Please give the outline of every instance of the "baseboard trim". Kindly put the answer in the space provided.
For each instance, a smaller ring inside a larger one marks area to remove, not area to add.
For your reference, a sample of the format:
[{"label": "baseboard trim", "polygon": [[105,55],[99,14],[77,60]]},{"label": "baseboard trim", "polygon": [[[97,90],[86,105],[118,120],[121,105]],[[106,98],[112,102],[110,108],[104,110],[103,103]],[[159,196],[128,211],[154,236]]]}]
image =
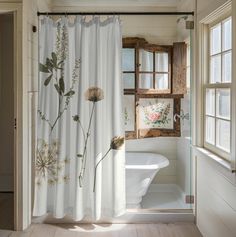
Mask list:
[{"label": "baseboard trim", "polygon": [[179,210],[180,212],[175,212],[178,210],[173,211],[174,210],[165,210],[170,212],[169,213],[165,213],[157,212],[158,211],[152,212],[143,210],[142,212],[135,212],[127,210],[127,212],[123,215],[119,217],[113,218],[104,218],[98,221],[94,222],[90,220],[75,221],[71,218],[67,216],[61,219],[57,219],[55,218],[51,215],[46,215],[43,217],[34,217],[32,223],[36,223],[57,224],[69,224],[67,223],[74,224],[92,224],[90,223],[97,224],[136,224],[159,223],[166,223],[183,222],[187,222],[194,223],[195,219],[195,217],[191,210],[189,210],[185,212],[183,210]]}]

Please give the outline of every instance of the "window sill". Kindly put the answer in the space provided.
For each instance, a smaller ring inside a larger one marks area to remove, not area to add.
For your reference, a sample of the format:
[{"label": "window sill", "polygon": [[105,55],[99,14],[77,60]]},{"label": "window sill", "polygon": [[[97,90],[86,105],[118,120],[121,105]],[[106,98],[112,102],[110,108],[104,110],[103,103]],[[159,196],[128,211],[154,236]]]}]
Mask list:
[{"label": "window sill", "polygon": [[213,160],[215,162],[232,173],[236,172],[234,171],[236,170],[232,170],[231,164],[230,161],[228,161],[215,154],[210,151],[206,149],[201,147],[196,147],[196,146],[194,147],[195,151],[196,151],[202,155],[203,155],[209,159]]}]

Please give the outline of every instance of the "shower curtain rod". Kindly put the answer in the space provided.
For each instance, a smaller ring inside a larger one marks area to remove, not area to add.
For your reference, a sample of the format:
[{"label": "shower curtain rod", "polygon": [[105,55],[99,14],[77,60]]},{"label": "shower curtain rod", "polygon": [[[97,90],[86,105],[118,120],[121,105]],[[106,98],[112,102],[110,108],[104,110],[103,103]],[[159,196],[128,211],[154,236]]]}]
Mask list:
[{"label": "shower curtain rod", "polygon": [[193,10],[192,12],[38,12],[37,14],[38,16],[43,15],[194,15],[194,14]]}]

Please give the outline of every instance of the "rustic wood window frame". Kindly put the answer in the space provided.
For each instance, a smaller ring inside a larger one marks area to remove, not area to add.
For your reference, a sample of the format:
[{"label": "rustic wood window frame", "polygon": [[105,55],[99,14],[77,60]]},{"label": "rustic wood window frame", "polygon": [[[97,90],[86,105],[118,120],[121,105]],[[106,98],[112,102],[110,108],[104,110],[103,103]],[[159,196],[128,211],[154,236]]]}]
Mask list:
[{"label": "rustic wood window frame", "polygon": [[[173,98],[174,102],[173,114],[180,114],[181,98],[183,98],[183,94],[173,94],[172,91],[173,84],[172,75],[173,75],[172,60],[173,46],[168,45],[166,46],[161,46],[153,44],[149,44],[144,38],[128,37],[130,38],[123,38],[123,48],[134,48],[135,52],[135,60],[134,71],[123,71],[123,73],[134,73],[135,77],[135,85],[134,89],[124,89],[124,95],[133,95],[135,100],[134,107],[134,125],[135,131],[126,131],[126,139],[133,139],[151,137],[168,136],[175,137],[179,137],[181,134],[180,126],[180,122],[178,119],[174,124],[174,129],[161,129],[157,128],[147,129],[139,129],[138,123],[139,109],[139,98]],[[139,59],[139,50],[142,49],[153,52],[153,72],[148,72],[153,74],[153,87],[155,87],[155,75],[164,72],[159,72],[155,71],[155,52],[168,52],[168,60],[169,64],[168,68],[169,82],[169,88],[165,90],[149,89],[139,89],[139,78],[140,74],[147,72],[139,70],[140,66]]]}]

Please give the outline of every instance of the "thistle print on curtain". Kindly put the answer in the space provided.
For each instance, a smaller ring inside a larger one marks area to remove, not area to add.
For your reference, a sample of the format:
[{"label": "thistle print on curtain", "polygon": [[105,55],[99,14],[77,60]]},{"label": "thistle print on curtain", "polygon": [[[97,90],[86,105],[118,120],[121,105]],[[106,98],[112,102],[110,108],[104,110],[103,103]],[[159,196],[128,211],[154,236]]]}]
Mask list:
[{"label": "thistle print on curtain", "polygon": [[45,17],[40,20],[39,67],[38,127],[38,136],[37,151],[35,163],[35,191],[33,216],[41,216],[49,213],[58,218],[68,216],[77,221],[84,219],[93,221],[106,217],[113,217],[125,213],[125,168],[124,135],[122,108],[122,101],[123,87],[121,77],[121,54],[122,42],[120,21],[117,17],[110,17],[103,22],[99,17],[94,17],[88,21],[83,17],[76,17],[73,22],[66,17],[54,22],[50,17]]}]

